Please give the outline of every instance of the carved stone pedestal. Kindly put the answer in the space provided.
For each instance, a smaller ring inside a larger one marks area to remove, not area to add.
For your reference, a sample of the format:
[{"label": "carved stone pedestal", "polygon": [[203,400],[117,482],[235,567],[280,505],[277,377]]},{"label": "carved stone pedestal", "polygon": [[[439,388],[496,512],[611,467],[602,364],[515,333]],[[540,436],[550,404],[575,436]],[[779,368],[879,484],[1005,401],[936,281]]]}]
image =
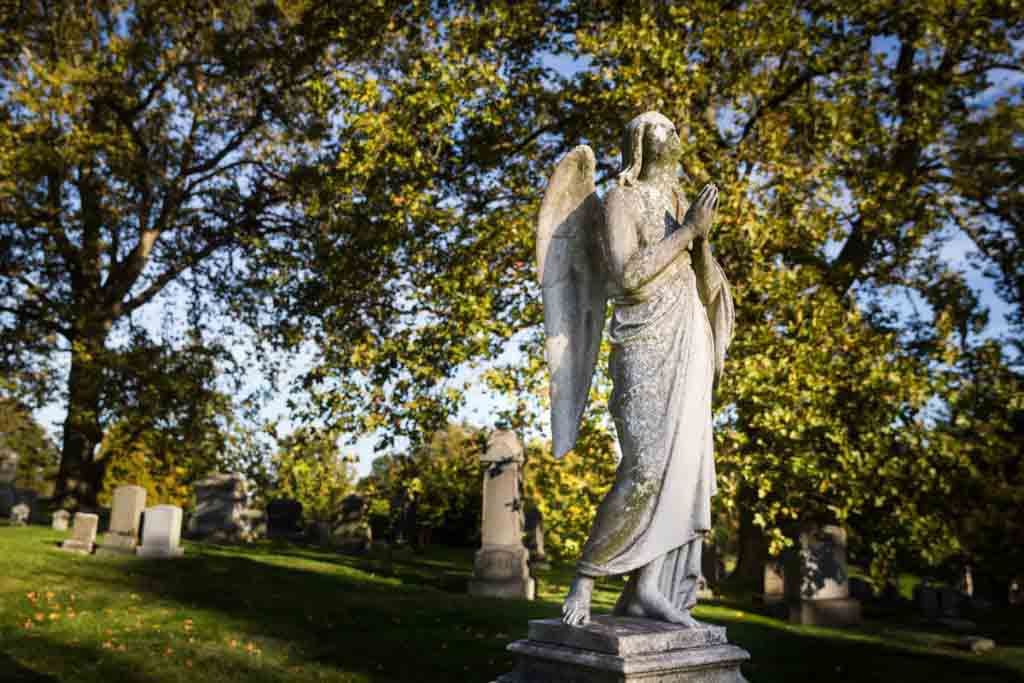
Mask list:
[{"label": "carved stone pedestal", "polygon": [[724,627],[708,626],[698,629],[689,629],[663,622],[636,618],[600,616],[584,627],[569,627],[554,619],[529,621],[529,639],[514,642],[507,648],[516,655],[516,670],[498,677],[498,683],[743,683],[739,665],[750,657],[742,648],[728,644]]},{"label": "carved stone pedestal", "polygon": [[470,595],[501,598],[534,600],[535,595],[535,580],[529,575],[529,552],[522,542],[522,506],[519,496],[519,468],[525,458],[522,445],[514,433],[497,429],[490,437],[486,453],[480,457],[485,469],[483,488],[482,546],[475,556],[473,577],[469,584]]}]

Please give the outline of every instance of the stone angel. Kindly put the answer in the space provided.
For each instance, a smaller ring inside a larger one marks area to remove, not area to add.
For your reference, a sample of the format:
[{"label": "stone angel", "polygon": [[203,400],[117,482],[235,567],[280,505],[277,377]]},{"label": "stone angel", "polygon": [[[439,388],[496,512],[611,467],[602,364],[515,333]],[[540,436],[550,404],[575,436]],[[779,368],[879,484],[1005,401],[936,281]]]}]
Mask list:
[{"label": "stone angel", "polygon": [[600,505],[561,613],[564,623],[579,626],[589,623],[591,594],[595,577],[628,574],[629,580],[616,606],[614,614],[650,618],[698,628],[689,611],[695,606],[703,535],[710,527],[710,500],[716,491],[712,429],[712,388],[721,371],[733,330],[734,310],[728,281],[711,253],[709,234],[720,196],[715,185],[707,185],[689,205],[677,182],[682,143],[672,122],[658,112],[648,112],[634,118],[626,127],[622,147],[622,171],[603,201],[595,191],[593,150],[583,144],[559,161],[546,190],[538,219],[537,266],[543,297],[554,451],[558,458],[574,447],[588,396],[609,308],[611,353],[608,366],[614,389],[608,402],[622,455],[613,485]]}]

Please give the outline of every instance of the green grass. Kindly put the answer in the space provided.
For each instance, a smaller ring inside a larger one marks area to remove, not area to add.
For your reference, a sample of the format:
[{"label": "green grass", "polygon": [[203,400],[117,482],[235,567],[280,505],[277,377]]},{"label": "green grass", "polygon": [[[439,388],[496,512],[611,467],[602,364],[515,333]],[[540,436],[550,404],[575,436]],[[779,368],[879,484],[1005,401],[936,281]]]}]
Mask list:
[{"label": "green grass", "polygon": [[[465,594],[472,552],[439,550],[421,556],[396,553],[391,561],[343,557],[298,546],[262,544],[242,548],[189,543],[185,559],[166,561],[67,554],[55,547],[64,534],[43,528],[4,528],[0,529],[0,681],[9,682],[123,683],[230,681],[252,683],[330,681],[418,683],[489,680],[513,666],[504,646],[525,634],[527,620],[553,616],[571,573],[566,567],[540,573],[540,598],[533,603],[472,598]],[[977,630],[999,642],[997,651],[976,657],[951,648],[952,635],[908,624],[869,621],[861,630],[838,630],[791,626],[741,605],[715,603],[698,607],[698,618],[728,626],[730,640],[750,651],[753,659],[743,670],[752,683],[804,681],[1024,681],[1024,628],[1020,612],[991,613]],[[611,608],[619,583],[601,584],[595,598],[598,611]]]}]

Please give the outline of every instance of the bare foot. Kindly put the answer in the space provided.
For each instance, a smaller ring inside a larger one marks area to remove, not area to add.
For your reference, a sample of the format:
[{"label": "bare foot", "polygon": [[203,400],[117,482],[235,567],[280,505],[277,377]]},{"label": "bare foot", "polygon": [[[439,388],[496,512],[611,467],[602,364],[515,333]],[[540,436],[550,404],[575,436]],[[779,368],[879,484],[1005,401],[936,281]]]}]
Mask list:
[{"label": "bare foot", "polygon": [[637,617],[642,618],[647,616],[642,607],[637,600],[636,595],[636,590],[637,580],[634,575],[629,581],[619,597],[613,610],[613,614],[616,616]]},{"label": "bare foot", "polygon": [[690,615],[689,610],[681,610],[672,605],[656,588],[644,586],[641,581],[637,588],[635,601],[648,618],[656,619],[682,625],[688,628],[700,628],[701,624]]},{"label": "bare foot", "polygon": [[590,606],[594,579],[583,575],[577,575],[563,604],[562,611],[562,622],[571,626],[584,626],[590,622]]}]

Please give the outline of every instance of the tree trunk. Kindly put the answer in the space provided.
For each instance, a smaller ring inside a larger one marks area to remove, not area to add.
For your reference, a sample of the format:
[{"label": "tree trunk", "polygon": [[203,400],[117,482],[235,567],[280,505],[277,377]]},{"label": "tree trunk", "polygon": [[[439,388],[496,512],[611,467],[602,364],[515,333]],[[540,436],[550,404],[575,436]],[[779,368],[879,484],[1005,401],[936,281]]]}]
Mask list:
[{"label": "tree trunk", "polygon": [[64,428],[61,458],[54,498],[58,505],[66,509],[97,508],[106,468],[105,464],[97,460],[97,452],[103,437],[102,423],[100,417],[102,383],[103,379],[102,360],[105,349],[105,333],[101,330],[84,334],[72,344],[72,354],[69,378],[67,415]]},{"label": "tree trunk", "polygon": [[729,583],[751,590],[755,593],[764,593],[764,571],[768,556],[768,542],[762,528],[755,524],[752,509],[746,502],[753,498],[753,492],[746,487],[741,487],[739,494],[739,543],[737,564],[729,579]]}]

